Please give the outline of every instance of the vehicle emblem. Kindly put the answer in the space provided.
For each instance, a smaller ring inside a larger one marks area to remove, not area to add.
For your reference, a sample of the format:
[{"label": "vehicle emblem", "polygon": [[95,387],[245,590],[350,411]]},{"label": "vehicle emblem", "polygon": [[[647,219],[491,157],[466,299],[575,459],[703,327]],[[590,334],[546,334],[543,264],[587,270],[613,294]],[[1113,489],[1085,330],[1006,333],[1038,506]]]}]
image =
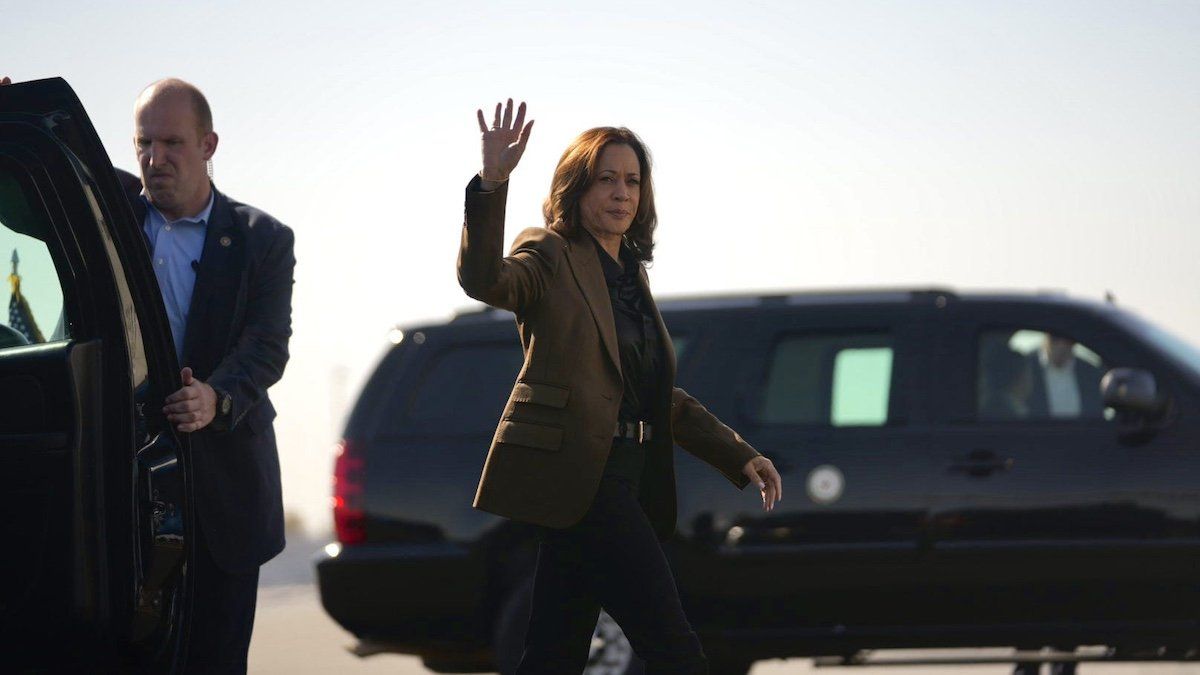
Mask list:
[{"label": "vehicle emblem", "polygon": [[845,481],[843,474],[835,465],[822,465],[815,468],[809,473],[807,481],[807,494],[812,501],[818,504],[830,504],[837,501],[843,494]]}]

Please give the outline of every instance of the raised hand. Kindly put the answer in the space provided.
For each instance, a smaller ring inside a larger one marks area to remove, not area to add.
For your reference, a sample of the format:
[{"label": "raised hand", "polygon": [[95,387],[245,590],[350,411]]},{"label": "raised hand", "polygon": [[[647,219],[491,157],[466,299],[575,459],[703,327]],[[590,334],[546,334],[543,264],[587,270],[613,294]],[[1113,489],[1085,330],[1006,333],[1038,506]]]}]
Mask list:
[{"label": "raised hand", "polygon": [[510,97],[502,110],[502,105],[497,102],[491,129],[487,125],[482,109],[477,110],[478,122],[482,133],[481,140],[483,165],[480,175],[486,182],[504,182],[519,162],[528,141],[534,120],[525,123],[526,105],[523,101],[517,109],[515,120],[513,116],[513,101]]}]

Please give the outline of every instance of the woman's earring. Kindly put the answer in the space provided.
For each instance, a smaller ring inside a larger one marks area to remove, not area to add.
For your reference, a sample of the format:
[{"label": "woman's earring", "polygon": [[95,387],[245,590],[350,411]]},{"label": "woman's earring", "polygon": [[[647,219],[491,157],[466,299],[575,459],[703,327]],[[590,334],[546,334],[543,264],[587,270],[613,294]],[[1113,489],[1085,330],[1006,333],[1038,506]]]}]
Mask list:
[{"label": "woman's earring", "polygon": [[210,180],[213,178],[213,164],[211,159],[207,160],[206,159],[207,175]]}]

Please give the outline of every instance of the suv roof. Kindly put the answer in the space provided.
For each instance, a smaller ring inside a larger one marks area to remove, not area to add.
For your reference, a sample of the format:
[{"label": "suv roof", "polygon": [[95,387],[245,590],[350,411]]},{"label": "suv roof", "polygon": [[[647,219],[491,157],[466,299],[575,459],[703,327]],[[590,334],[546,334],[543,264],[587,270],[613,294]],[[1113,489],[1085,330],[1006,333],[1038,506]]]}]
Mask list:
[{"label": "suv roof", "polygon": [[[661,312],[752,308],[764,306],[804,306],[874,304],[933,304],[943,297],[945,302],[998,303],[1033,303],[1067,306],[1094,311],[1110,306],[1098,301],[1068,296],[1064,291],[1042,290],[1029,292],[1013,291],[984,291],[958,292],[947,288],[929,287],[925,288],[888,288],[866,289],[789,291],[774,293],[737,293],[668,297],[657,301]],[[458,311],[450,322],[458,324],[511,318],[509,312],[481,304]]]}]

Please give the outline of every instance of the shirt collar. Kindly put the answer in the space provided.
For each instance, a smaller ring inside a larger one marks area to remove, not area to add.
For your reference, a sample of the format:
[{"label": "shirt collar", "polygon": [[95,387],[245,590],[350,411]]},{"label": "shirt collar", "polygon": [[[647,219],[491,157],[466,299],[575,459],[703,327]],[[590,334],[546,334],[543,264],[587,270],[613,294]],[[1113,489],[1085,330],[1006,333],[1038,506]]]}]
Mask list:
[{"label": "shirt collar", "polygon": [[595,246],[607,284],[611,286],[618,285],[627,272],[631,270],[637,264],[626,244],[622,241],[619,254],[622,260],[624,267],[616,262],[593,235],[585,229],[585,231]]},{"label": "shirt collar", "polygon": [[144,189],[139,196],[150,212],[151,212],[164,222],[171,223],[189,222],[194,224],[207,225],[215,202],[215,190],[210,190],[210,197],[205,206],[198,214],[190,217],[185,217],[172,221],[168,221],[164,215],[151,203]]}]

